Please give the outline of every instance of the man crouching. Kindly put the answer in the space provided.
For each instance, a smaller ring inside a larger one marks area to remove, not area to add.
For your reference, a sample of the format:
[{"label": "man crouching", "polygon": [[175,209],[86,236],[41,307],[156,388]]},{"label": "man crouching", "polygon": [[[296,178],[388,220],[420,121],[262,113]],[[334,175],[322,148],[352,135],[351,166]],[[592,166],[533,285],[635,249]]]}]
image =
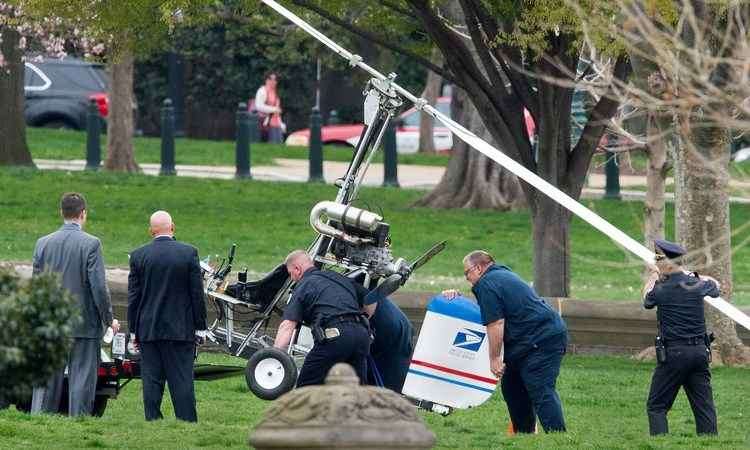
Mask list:
[{"label": "man crouching", "polygon": [[343,362],[350,364],[356,372],[361,382],[366,381],[367,367],[367,360],[370,344],[370,334],[367,322],[362,313],[357,294],[350,280],[333,271],[321,270],[315,267],[309,255],[304,250],[296,250],[287,256],[285,264],[292,280],[298,283],[287,306],[284,311],[274,344],[276,348],[286,350],[300,321],[311,328],[315,345],[306,357],[297,381],[297,387],[322,384],[328,372],[336,363]]}]

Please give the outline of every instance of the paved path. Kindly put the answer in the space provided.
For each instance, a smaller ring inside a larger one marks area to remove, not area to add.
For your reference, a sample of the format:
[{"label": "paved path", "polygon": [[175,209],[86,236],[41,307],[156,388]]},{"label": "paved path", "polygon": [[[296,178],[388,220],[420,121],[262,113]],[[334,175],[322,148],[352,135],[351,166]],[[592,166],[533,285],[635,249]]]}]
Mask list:
[{"label": "paved path", "polygon": [[[308,161],[303,159],[288,159],[278,158],[275,166],[252,166],[251,172],[254,179],[268,181],[306,182],[308,178]],[[428,189],[438,183],[445,169],[439,166],[427,166],[404,165],[399,166],[398,177],[401,187]],[[233,179],[235,174],[235,168],[230,166],[212,166],[176,165],[177,176],[205,178]],[[38,168],[43,169],[78,171],[83,170],[85,166],[85,160],[51,160],[35,159],[34,161]],[[325,161],[323,169],[325,181],[330,184],[345,175],[348,166],[348,162]],[[379,186],[383,181],[383,163],[372,163],[365,176],[364,185]],[[156,164],[139,164],[144,173],[150,175],[158,175],[160,166]]]},{"label": "paved path", "polygon": [[[304,182],[308,180],[308,161],[304,159],[293,159],[277,158],[275,166],[254,166],[251,170],[254,179],[268,181]],[[398,169],[398,179],[401,187],[416,189],[432,189],[440,180],[446,168],[440,166],[400,165]],[[177,176],[206,178],[234,179],[235,168],[230,166],[176,165]],[[52,160],[34,159],[35,163],[39,169],[77,171],[84,170],[85,160]],[[601,198],[604,194],[605,178],[604,174],[589,174],[587,184],[582,193],[582,198]],[[348,162],[325,161],[323,170],[326,183],[332,184],[335,180],[344,176],[348,166]],[[370,186],[381,186],[383,179],[383,163],[372,163],[365,176],[364,184]],[[646,187],[645,176],[634,175],[620,175],[620,187]],[[645,190],[621,189],[621,195],[624,200],[644,200]],[[159,175],[159,164],[140,164],[144,173],[150,175]],[[736,188],[750,189],[750,182],[733,180],[730,184]],[[750,198],[730,197],[730,201],[735,203],[750,204]],[[666,201],[673,201],[675,196],[671,193],[666,193]],[[673,179],[667,178],[667,184],[671,184]]]}]

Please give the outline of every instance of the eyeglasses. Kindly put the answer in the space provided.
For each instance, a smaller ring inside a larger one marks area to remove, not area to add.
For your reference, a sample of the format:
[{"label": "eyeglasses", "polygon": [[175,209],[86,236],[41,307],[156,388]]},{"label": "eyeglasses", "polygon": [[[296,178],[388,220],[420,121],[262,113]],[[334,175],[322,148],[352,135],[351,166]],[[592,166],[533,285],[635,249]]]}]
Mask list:
[{"label": "eyeglasses", "polygon": [[473,265],[468,268],[464,270],[464,275],[467,279],[468,278],[468,274],[477,267],[477,265]]}]

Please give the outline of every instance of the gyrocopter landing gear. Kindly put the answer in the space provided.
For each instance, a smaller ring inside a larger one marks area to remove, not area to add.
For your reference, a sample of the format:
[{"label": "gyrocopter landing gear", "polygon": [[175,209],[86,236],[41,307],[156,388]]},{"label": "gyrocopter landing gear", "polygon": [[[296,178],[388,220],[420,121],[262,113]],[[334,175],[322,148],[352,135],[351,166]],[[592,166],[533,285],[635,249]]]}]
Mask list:
[{"label": "gyrocopter landing gear", "polygon": [[297,377],[297,367],[291,356],[281,350],[271,347],[257,350],[248,361],[245,370],[245,376],[248,387],[257,397],[266,400],[274,400],[294,387]]}]

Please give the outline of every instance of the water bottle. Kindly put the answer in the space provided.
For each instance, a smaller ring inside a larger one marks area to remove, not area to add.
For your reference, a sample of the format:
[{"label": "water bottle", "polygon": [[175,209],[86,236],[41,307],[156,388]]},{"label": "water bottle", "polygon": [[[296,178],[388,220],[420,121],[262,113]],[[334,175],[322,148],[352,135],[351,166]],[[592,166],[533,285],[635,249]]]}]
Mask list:
[{"label": "water bottle", "polygon": [[114,336],[114,332],[112,328],[113,327],[108,327],[102,339],[105,344],[111,344]]}]

